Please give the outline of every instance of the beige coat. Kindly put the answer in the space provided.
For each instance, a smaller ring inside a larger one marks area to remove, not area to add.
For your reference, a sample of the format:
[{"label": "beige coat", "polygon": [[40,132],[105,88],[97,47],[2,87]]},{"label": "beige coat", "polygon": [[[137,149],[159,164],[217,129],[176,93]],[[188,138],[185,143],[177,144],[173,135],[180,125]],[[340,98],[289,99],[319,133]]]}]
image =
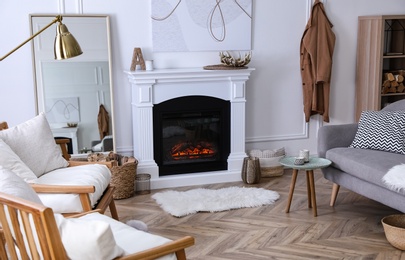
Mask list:
[{"label": "beige coat", "polygon": [[323,4],[318,0],[316,0],[312,8],[311,16],[307,24],[301,40],[300,52],[301,52],[300,60],[303,92],[303,98],[305,118],[306,122],[309,122],[310,116],[316,114],[322,114],[324,122],[329,122],[329,102],[330,86],[332,63],[332,59],[335,42],[335,35],[332,30],[333,25],[329,20],[325,12]]}]

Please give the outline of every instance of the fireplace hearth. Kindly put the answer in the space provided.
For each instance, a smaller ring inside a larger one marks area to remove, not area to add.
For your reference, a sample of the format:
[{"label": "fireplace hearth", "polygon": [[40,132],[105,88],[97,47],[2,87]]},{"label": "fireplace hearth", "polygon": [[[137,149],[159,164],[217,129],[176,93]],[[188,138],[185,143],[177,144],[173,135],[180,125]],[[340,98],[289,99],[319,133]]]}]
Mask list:
[{"label": "fireplace hearth", "polygon": [[[241,170],[243,158],[247,156],[245,150],[245,102],[246,82],[254,68],[235,70],[205,70],[201,68],[189,68],[185,69],[156,69],[152,71],[126,71],[131,87],[133,154],[138,160],[138,173],[149,173],[151,177],[151,189],[197,185],[237,181],[241,180]],[[158,118],[154,116],[160,105],[169,104]],[[177,100],[179,108],[173,109],[171,102]],[[216,107],[216,102],[225,104],[225,109]],[[197,105],[199,98],[205,100]],[[186,101],[191,98],[191,102]]]}]

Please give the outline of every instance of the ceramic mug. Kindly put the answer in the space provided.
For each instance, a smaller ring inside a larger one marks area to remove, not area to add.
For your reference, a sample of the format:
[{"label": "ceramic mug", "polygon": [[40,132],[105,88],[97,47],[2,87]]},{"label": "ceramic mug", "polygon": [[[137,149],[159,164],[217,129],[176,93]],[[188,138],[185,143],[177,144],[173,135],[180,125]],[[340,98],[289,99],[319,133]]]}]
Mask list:
[{"label": "ceramic mug", "polygon": [[303,165],[305,162],[305,158],[303,157],[295,157],[294,164],[297,165]]}]

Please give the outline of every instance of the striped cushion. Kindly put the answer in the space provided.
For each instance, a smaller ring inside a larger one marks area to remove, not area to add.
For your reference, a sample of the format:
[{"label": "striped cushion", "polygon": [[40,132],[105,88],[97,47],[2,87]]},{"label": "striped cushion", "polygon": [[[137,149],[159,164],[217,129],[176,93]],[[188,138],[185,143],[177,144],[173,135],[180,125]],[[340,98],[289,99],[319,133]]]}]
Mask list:
[{"label": "striped cushion", "polygon": [[404,144],[405,130],[405,111],[363,111],[360,118],[356,135],[352,143],[349,147],[356,148],[378,150],[402,154],[405,154]]}]

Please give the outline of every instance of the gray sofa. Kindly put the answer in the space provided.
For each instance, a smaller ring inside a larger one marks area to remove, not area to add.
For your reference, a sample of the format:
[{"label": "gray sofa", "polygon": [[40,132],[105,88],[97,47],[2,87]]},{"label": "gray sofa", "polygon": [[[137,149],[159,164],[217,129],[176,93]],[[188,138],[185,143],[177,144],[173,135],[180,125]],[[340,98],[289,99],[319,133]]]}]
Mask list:
[{"label": "gray sofa", "polygon": [[[405,164],[405,155],[382,151],[365,149],[349,148],[357,132],[358,124],[330,125],[321,127],[318,132],[318,156],[332,161],[332,165],[322,170],[324,177],[334,183],[331,199],[331,206],[334,206],[340,185],[350,190],[405,213],[405,194],[393,191],[387,188],[382,181],[382,178],[394,165]],[[392,111],[405,110],[405,99],[391,104],[383,109],[383,111]]]}]

